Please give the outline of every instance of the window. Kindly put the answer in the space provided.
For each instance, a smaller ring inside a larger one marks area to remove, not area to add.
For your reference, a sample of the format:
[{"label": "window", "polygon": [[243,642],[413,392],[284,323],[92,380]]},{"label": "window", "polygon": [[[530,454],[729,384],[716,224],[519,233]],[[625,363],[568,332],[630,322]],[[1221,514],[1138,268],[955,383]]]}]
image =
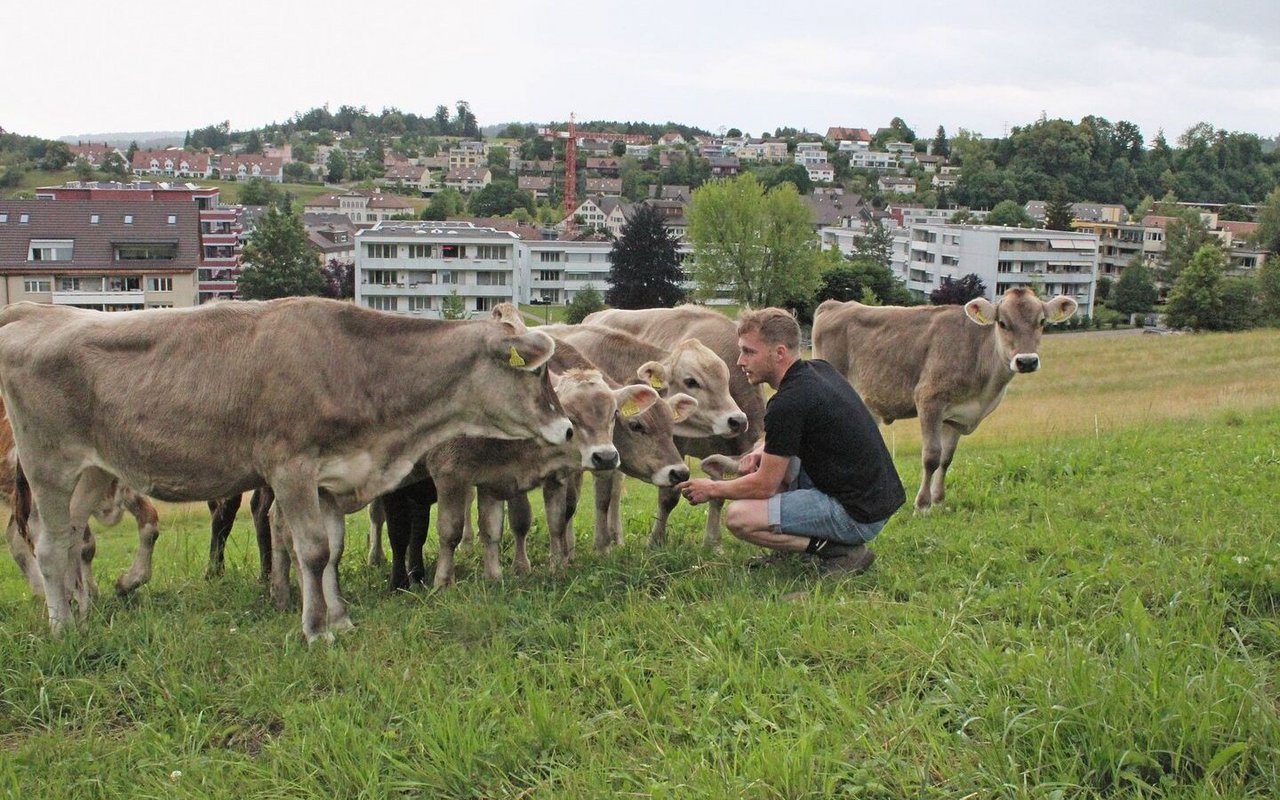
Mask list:
[{"label": "window", "polygon": [[397,272],[390,270],[370,270],[366,272],[367,278],[366,283],[387,285],[396,283]]},{"label": "window", "polygon": [[52,287],[52,282],[50,278],[46,277],[28,277],[24,279],[24,292],[29,293],[51,292]]},{"label": "window", "polygon": [[116,261],[151,261],[172,260],[177,256],[177,243],[167,243],[141,244],[121,244],[116,246]]},{"label": "window", "polygon": [[586,272],[565,272],[565,280],[570,281],[589,281],[593,279],[593,277],[598,278],[602,276],[594,276],[590,273]]},{"label": "window", "polygon": [[[104,291],[113,292],[140,291],[140,278],[136,277],[109,277],[104,279]],[[165,279],[171,282],[171,279]]]},{"label": "window", "polygon": [[475,311],[490,311],[498,301],[496,298],[488,297],[477,297],[475,300]]},{"label": "window", "polygon": [[96,214],[92,214],[90,217],[90,224],[99,224],[100,220],[100,215]]},{"label": "window", "polygon": [[59,279],[59,283],[58,285],[59,291],[79,291],[81,287],[81,282],[79,278],[69,278],[65,277]]},{"label": "window", "polygon": [[442,257],[447,259],[454,258],[466,258],[466,245],[442,245]]},{"label": "window", "polygon": [[408,298],[408,308],[410,312],[420,313],[431,309],[431,298],[423,296],[413,296]]},{"label": "window", "polygon": [[432,257],[432,245],[428,244],[412,244],[408,246],[409,252],[409,258],[414,259],[424,259]]},{"label": "window", "polygon": [[561,273],[557,270],[540,270],[538,280],[543,281],[556,281],[560,279]]},{"label": "window", "polygon": [[366,298],[366,303],[369,308],[384,311],[394,311],[396,308],[396,298],[384,296],[372,296]]},{"label": "window", "polygon": [[370,243],[366,245],[368,258],[395,258],[397,254],[397,245],[393,244]]},{"label": "window", "polygon": [[147,291],[154,292],[169,292],[173,291],[173,277],[149,277],[147,280]]},{"label": "window", "polygon": [[508,258],[507,252],[508,248],[502,245],[479,245],[476,249],[475,258],[496,260]]},{"label": "window", "polygon": [[124,224],[133,224],[133,215],[124,215],[123,220]]},{"label": "window", "polygon": [[439,283],[444,284],[456,284],[460,283],[458,272],[449,270],[442,270],[437,273],[439,279]]},{"label": "window", "polygon": [[507,283],[507,273],[500,271],[476,271],[476,285],[494,285],[505,286]]},{"label": "window", "polygon": [[0,223],[8,223],[8,213],[0,213]]},{"label": "window", "polygon": [[172,308],[174,307],[173,303],[158,302],[160,303],[147,303],[145,307],[149,309],[155,309]]},{"label": "window", "polygon": [[57,261],[72,261],[74,240],[31,240],[28,257],[28,261],[38,262]]},{"label": "window", "polygon": [[561,253],[557,251],[545,251],[539,253],[540,262],[545,263],[557,263],[561,261]]},{"label": "window", "polygon": [[19,224],[25,224],[29,223],[30,214],[25,213],[21,213],[19,216]]},{"label": "window", "polygon": [[177,220],[177,215],[168,215],[167,220],[168,224],[176,224]]}]

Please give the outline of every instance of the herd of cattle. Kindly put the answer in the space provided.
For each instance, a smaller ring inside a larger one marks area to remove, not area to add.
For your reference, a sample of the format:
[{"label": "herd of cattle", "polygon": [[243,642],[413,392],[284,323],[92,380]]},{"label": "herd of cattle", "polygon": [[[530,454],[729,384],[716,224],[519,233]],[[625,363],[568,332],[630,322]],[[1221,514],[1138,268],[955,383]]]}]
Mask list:
[{"label": "herd of cattle", "polygon": [[[764,398],[739,370],[735,322],[701,307],[598,312],[581,324],[526,328],[513,306],[499,306],[492,321],[457,322],[411,319],[311,297],[262,302],[228,302],[192,309],[113,313],[22,303],[0,309],[1,484],[13,511],[6,538],[33,592],[44,595],[54,632],[87,613],[94,591],[92,516],[110,525],[127,509],[138,520],[139,548],[115,589],[124,594],[148,581],[159,524],[149,497],[169,501],[208,501],[213,516],[209,572],[221,571],[224,545],[244,493],[250,490],[263,570],[278,608],[290,603],[289,569],[298,567],[304,636],[311,642],[352,626],[337,583],[347,514],[371,503],[371,517],[387,526],[393,589],[427,579],[422,553],[431,505],[436,506],[439,547],[433,584],[452,583],[454,555],[476,501],[486,576],[500,577],[499,546],[506,515],[515,536],[514,570],[530,570],[524,539],[533,522],[527,492],[542,488],[553,567],[566,566],[575,550],[572,524],[584,471],[595,475],[594,545],[600,551],[622,542],[620,504],[624,474],[660,487],[650,542],[661,544],[692,455],[715,477],[733,473],[735,458],[753,447],[763,430]],[[1044,324],[1068,319],[1077,307],[1069,297],[1043,302],[1028,290],[1011,290],[995,304],[980,298],[964,306],[899,308],[828,302],[819,307],[813,329],[814,352],[846,375],[880,420],[921,417],[923,477],[915,505],[920,512],[942,501],[945,475],[958,441],[996,407],[1014,374],[1039,368],[1037,351]],[[383,562],[380,523],[371,529],[370,563]],[[709,512],[704,543],[719,542],[719,508]]]}]

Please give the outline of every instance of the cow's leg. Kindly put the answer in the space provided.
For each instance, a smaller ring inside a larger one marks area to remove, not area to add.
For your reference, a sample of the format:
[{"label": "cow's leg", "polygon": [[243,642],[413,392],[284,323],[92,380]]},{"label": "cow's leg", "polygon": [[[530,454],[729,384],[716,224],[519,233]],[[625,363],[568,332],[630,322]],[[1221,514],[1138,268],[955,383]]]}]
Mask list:
[{"label": "cow's leg", "polygon": [[502,573],[500,558],[500,548],[505,506],[504,500],[482,490],[477,492],[478,510],[478,528],[485,544],[484,565],[486,578],[496,581],[501,579]]},{"label": "cow's leg", "polygon": [[77,531],[73,527],[70,509],[71,493],[52,486],[42,486],[30,475],[35,498],[35,503],[41,522],[39,529],[31,527],[36,563],[43,588],[51,629],[56,634],[61,633],[72,620],[70,605],[71,594],[68,590],[66,575],[69,564],[74,563],[78,571],[78,559],[71,556],[72,551],[77,549]]},{"label": "cow's leg", "polygon": [[944,423],[941,427],[940,438],[940,458],[939,465],[932,478],[930,486],[932,504],[936,506],[941,505],[945,498],[945,480],[947,472],[951,463],[962,432],[953,425]]},{"label": "cow's leg", "polygon": [[593,475],[594,495],[593,545],[596,553],[603,553],[616,543],[621,545],[621,533],[613,528],[615,520],[613,514],[614,508],[612,504],[616,493],[620,498],[620,489],[623,477],[619,469]]},{"label": "cow's leg", "polygon": [[[16,516],[11,516],[6,532],[6,536],[11,554],[25,578],[32,593],[39,597],[44,595],[44,586],[38,567],[32,543],[22,536]],[[33,514],[28,520],[28,531],[36,523],[37,517]]]},{"label": "cow's leg", "polygon": [[260,563],[260,571],[259,580],[266,581],[271,574],[273,558],[273,541],[270,512],[275,500],[275,494],[270,486],[264,486],[254,491],[251,496],[250,506],[257,540]]},{"label": "cow's leg", "polygon": [[[309,644],[319,639],[332,640],[333,634],[328,627],[326,576],[331,560],[329,544],[330,539],[326,514],[321,508],[320,495],[314,482],[307,477],[295,477],[283,469],[270,477],[270,482],[276,492],[276,500],[281,512],[280,519],[287,528],[297,558],[302,606],[302,631]],[[273,567],[279,566],[278,561],[273,560]]]},{"label": "cow's leg", "polygon": [[944,427],[942,416],[942,408],[940,404],[918,405],[922,436],[922,473],[921,484],[915,500],[915,510],[919,513],[928,513],[932,508],[931,483],[942,462]]},{"label": "cow's leg", "polygon": [[382,530],[386,520],[385,510],[381,498],[375,498],[368,507],[370,522],[367,562],[370,567],[383,567],[386,562],[382,542]]},{"label": "cow's leg", "polygon": [[225,545],[231,533],[234,522],[242,502],[242,494],[234,494],[214,500],[208,501],[211,518],[210,552],[206,572],[206,578],[223,575],[224,561]]},{"label": "cow's leg", "polygon": [[292,542],[292,535],[279,504],[275,504],[267,511],[270,517],[269,534],[272,538],[269,590],[270,596],[276,608],[281,611],[287,610],[290,603],[290,592],[289,579],[290,569],[296,558]]},{"label": "cow's leg", "polygon": [[471,510],[476,501],[476,487],[467,487],[467,495],[464,507],[462,522],[463,526],[461,544],[467,546],[471,546],[475,538]]},{"label": "cow's leg", "polygon": [[391,561],[389,584],[392,591],[410,589],[410,582],[407,570],[407,557],[410,547],[412,520],[411,506],[405,486],[382,496],[381,501],[388,537]]},{"label": "cow's leg", "polygon": [[419,487],[414,487],[414,495],[410,499],[409,540],[407,554],[407,573],[410,584],[426,584],[426,569],[423,551],[428,540],[431,508],[434,502],[434,488],[429,495]]},{"label": "cow's leg", "polygon": [[136,518],[138,529],[138,548],[129,569],[118,578],[115,587],[116,595],[125,596],[149,581],[152,573],[153,551],[159,535],[158,514],[154,506],[148,498],[130,489],[125,488],[122,493],[123,506]]},{"label": "cow's leg", "polygon": [[82,534],[78,568],[78,580],[77,585],[79,592],[78,596],[82,598],[80,612],[82,619],[87,613],[88,607],[98,594],[98,589],[92,568],[93,560],[96,554],[96,539],[90,524],[86,523]]},{"label": "cow's leg", "polygon": [[532,514],[531,505],[527,493],[518,493],[508,500],[508,511],[510,523],[515,542],[513,560],[513,568],[518,575],[527,575],[531,570],[530,562],[527,554],[526,543],[527,536],[532,526]]},{"label": "cow's leg", "polygon": [[561,534],[562,540],[562,550],[567,565],[572,562],[576,548],[576,539],[574,527],[574,521],[581,492],[583,473],[575,470],[565,481],[565,508],[564,523]]},{"label": "cow's leg", "polygon": [[547,523],[549,543],[549,561],[551,569],[558,570],[567,566],[569,555],[565,550],[564,530],[566,525],[567,491],[563,481],[553,475],[544,480],[543,487],[544,507]]},{"label": "cow's leg", "polygon": [[454,558],[456,549],[462,538],[464,525],[463,518],[469,514],[468,507],[471,495],[471,487],[466,485],[446,485],[437,480],[438,501],[437,526],[440,541],[436,570],[433,584],[437,588],[442,588],[452,584],[454,580]]},{"label": "cow's leg", "polygon": [[340,593],[339,567],[345,544],[345,516],[332,496],[323,492],[320,497],[320,503],[327,540],[329,557],[323,573],[323,587],[327,627],[330,634],[353,629],[355,624],[350,620],[345,603]]},{"label": "cow's leg", "polygon": [[668,518],[679,502],[681,494],[672,487],[659,487],[658,494],[658,510],[649,539],[649,546],[654,547],[665,545],[666,539]]},{"label": "cow's leg", "polygon": [[96,541],[89,527],[89,517],[99,508],[108,494],[113,494],[116,488],[115,479],[101,469],[91,468],[83,472],[72,494],[69,507],[72,529],[71,548],[68,552],[67,570],[64,574],[64,580],[70,580],[66,588],[76,599],[81,620],[88,616],[92,596],[96,594],[96,585],[92,575],[92,559],[96,550]]}]

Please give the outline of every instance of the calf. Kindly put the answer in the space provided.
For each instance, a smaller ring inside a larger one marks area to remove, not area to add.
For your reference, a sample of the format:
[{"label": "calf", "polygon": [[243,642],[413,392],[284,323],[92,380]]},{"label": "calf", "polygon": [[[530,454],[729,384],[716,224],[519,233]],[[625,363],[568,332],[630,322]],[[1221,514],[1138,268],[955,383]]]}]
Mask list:
[{"label": "calf", "polygon": [[849,380],[873,414],[883,423],[919,416],[921,426],[923,473],[915,504],[916,512],[927,512],[945,499],[945,477],[960,437],[972,432],[998,406],[1015,374],[1034,372],[1041,366],[1038,349],[1045,324],[1063,322],[1075,313],[1078,302],[1064,295],[1044,303],[1028,288],[1012,288],[996,304],[979,297],[962,306],[872,307],[856,302],[824,301],[814,313],[813,340],[815,357],[825,359]]}]

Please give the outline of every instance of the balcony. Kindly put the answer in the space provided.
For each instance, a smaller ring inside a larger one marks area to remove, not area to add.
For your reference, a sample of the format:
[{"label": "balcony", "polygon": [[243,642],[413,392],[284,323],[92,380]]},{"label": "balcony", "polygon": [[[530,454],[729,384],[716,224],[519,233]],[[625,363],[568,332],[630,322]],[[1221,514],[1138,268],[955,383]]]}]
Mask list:
[{"label": "balcony", "polygon": [[85,290],[69,291],[53,291],[52,296],[52,304],[57,305],[135,305],[141,308],[145,303],[144,291],[119,291]]}]

